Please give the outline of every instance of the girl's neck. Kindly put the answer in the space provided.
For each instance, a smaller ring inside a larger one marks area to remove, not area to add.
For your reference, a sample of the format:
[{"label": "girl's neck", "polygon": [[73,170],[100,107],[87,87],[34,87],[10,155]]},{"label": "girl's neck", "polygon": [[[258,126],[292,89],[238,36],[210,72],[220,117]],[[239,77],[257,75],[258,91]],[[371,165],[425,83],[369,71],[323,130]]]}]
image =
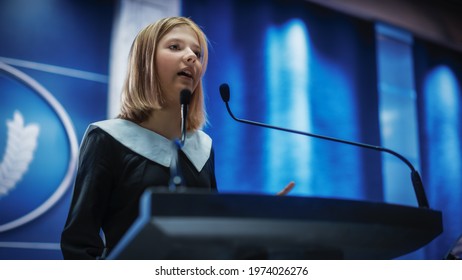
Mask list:
[{"label": "girl's neck", "polygon": [[145,121],[139,124],[143,127],[163,136],[168,139],[172,140],[176,138],[181,138],[181,118],[180,111],[174,110],[170,110],[162,109],[160,110],[153,110],[149,118]]}]

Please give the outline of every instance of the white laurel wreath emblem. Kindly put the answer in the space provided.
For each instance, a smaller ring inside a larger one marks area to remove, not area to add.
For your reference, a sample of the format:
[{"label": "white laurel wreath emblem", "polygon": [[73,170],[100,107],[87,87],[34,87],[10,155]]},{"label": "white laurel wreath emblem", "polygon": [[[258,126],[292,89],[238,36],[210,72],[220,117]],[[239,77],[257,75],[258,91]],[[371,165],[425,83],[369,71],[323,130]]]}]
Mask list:
[{"label": "white laurel wreath emblem", "polygon": [[40,129],[38,125],[34,124],[24,125],[24,119],[22,115],[18,110],[14,112],[13,120],[7,120],[6,124],[8,129],[6,150],[3,159],[0,164],[0,197],[7,195],[9,191],[15,188],[17,184],[23,177],[33,159],[35,150],[37,146],[37,141]]}]

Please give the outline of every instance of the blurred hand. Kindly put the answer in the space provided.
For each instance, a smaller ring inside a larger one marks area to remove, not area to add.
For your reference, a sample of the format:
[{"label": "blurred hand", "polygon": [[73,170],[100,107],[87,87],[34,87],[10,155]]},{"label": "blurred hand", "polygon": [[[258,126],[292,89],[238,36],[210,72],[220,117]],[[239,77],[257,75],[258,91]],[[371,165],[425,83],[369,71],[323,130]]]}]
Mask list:
[{"label": "blurred hand", "polygon": [[282,196],[288,194],[294,187],[295,185],[296,184],[292,181],[287,185],[280,191],[275,195]]}]

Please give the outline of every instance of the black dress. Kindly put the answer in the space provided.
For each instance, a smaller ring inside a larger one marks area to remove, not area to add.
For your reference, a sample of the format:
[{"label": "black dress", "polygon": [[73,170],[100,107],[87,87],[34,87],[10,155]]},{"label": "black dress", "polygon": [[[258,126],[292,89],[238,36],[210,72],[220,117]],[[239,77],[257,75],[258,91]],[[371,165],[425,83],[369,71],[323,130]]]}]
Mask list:
[{"label": "black dress", "polygon": [[[115,246],[137,217],[139,210],[139,199],[146,188],[156,186],[168,186],[170,175],[169,167],[173,151],[170,141],[163,137],[125,120],[110,120],[108,126],[96,124],[88,129],[81,145],[78,169],[70,208],[66,224],[61,237],[61,247],[64,259],[96,259],[108,254]],[[214,169],[214,155],[210,139],[204,132],[197,131],[187,137],[184,148],[179,153],[178,161],[186,186],[209,189],[211,191],[217,191]],[[100,233],[101,229],[104,233],[105,242]]]}]

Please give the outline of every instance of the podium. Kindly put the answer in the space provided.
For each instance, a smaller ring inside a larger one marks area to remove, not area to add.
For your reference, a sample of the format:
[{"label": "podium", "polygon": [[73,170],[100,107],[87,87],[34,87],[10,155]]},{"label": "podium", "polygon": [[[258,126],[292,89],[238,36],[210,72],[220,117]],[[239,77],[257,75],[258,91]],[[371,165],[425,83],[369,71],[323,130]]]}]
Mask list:
[{"label": "podium", "polygon": [[429,209],[374,202],[309,197],[206,193],[200,192],[170,193],[148,189],[143,195],[140,201],[140,215],[115,248],[106,259],[393,259],[417,250],[430,242],[442,232],[442,212]]}]

